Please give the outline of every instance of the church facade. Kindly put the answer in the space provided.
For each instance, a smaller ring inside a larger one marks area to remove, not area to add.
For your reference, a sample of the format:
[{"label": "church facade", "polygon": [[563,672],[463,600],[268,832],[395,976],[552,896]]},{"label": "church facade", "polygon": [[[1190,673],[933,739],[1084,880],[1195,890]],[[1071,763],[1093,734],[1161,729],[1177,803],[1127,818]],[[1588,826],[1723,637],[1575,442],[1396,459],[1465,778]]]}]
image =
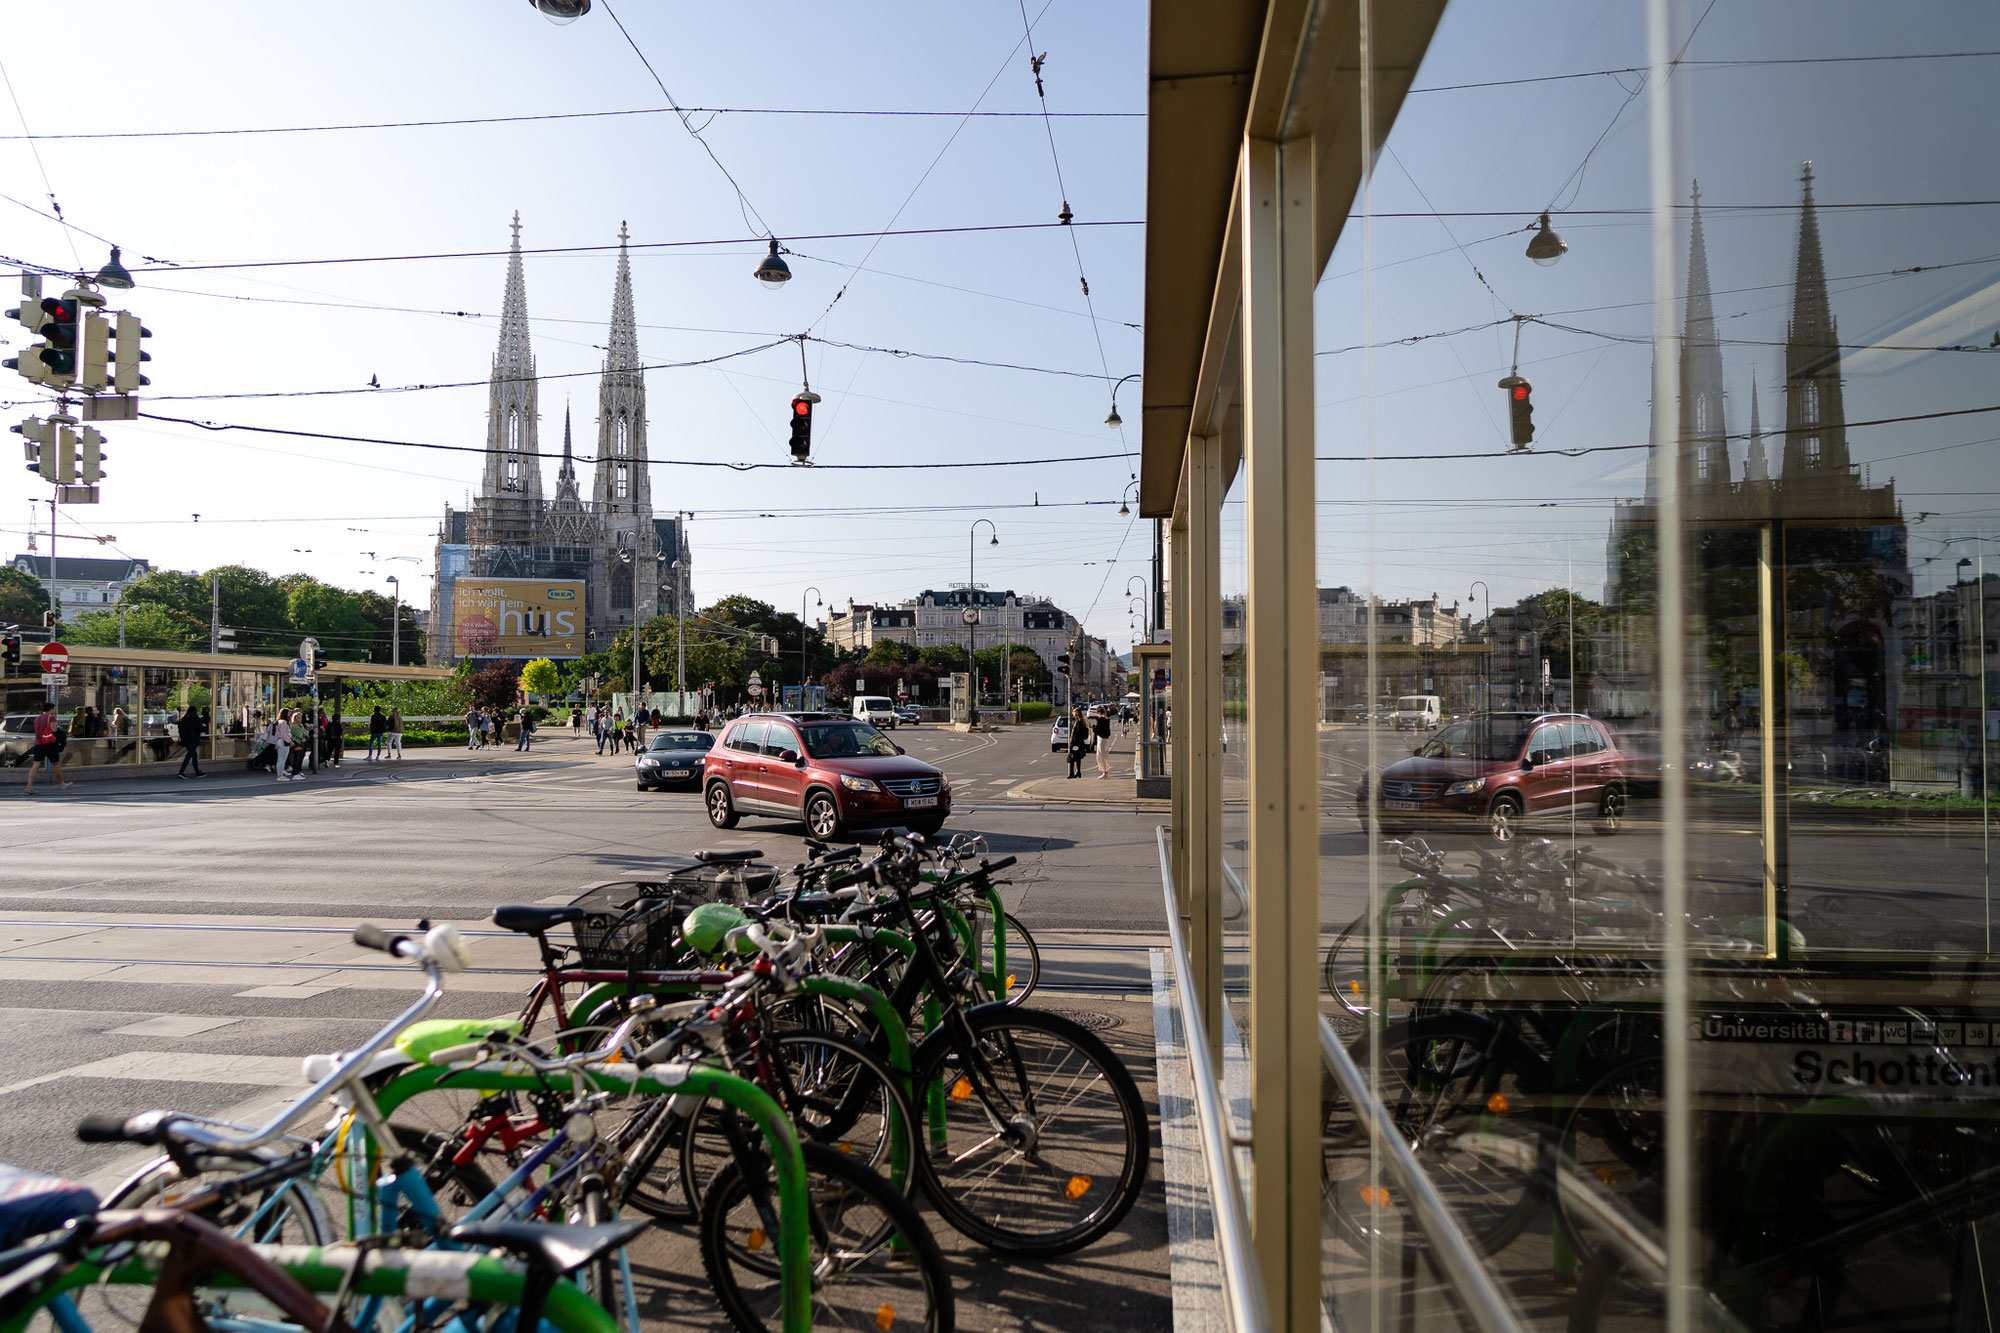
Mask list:
[{"label": "church facade", "polygon": [[1650,442],[1645,498],[1618,506],[1607,545],[1606,603],[1610,616],[1591,693],[1593,712],[1653,724],[1661,481],[1676,470],[1688,589],[1686,662],[1690,716],[1698,738],[1713,732],[1718,740],[1768,714],[1794,747],[1822,755],[1854,754],[1852,780],[1885,780],[1878,738],[1894,728],[1900,702],[1903,625],[1912,587],[1905,522],[1893,480],[1876,484],[1849,457],[1840,338],[1829,295],[1809,161],[1804,165],[1790,316],[1784,330],[1781,427],[1767,432],[1753,374],[1747,431],[1731,432],[1725,416],[1723,346],[1716,327],[1698,185],[1694,188],[1683,329],[1678,347],[1679,438]]},{"label": "church facade", "polygon": [[598,383],[597,427],[588,499],[579,480],[570,411],[564,411],[561,451],[553,492],[545,494],[540,434],[539,383],[531,344],[518,212],[514,219],[499,338],[491,367],[483,470],[470,509],[447,507],[436,541],[430,628],[432,662],[450,663],[460,655],[452,621],[456,582],[513,579],[581,583],[584,589],[583,652],[606,649],[621,630],[660,613],[691,609],[691,555],[682,515],[655,516],[650,488],[644,372],[639,359],[626,230],[622,224],[606,353]]}]

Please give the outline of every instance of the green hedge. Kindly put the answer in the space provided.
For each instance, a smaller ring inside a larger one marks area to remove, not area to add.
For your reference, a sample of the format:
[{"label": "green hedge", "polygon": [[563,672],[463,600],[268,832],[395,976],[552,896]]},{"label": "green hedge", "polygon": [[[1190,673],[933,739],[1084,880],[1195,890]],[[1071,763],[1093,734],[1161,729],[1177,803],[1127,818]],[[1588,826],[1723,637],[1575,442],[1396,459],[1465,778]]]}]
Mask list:
[{"label": "green hedge", "polygon": [[1018,705],[1019,720],[1024,723],[1047,721],[1052,713],[1052,704],[1046,702],[1028,701]]}]

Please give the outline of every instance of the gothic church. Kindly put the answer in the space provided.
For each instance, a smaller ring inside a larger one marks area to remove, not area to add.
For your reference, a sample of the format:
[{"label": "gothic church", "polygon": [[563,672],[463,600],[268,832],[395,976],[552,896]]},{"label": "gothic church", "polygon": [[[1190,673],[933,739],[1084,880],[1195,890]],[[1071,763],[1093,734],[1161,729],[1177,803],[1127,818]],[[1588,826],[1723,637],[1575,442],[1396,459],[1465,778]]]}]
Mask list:
[{"label": "gothic church", "polygon": [[583,498],[576,471],[569,411],[565,409],[561,457],[552,498],[544,498],[537,375],[530,341],[519,216],[515,214],[498,345],[491,368],[484,465],[480,486],[469,511],[447,506],[436,549],[431,615],[431,661],[454,661],[451,588],[458,577],[572,580],[586,584],[586,651],[604,650],[623,628],[663,611],[674,612],[689,604],[691,559],[681,517],[655,518],[649,480],[644,377],[638,354],[626,229],[622,223],[607,349],[599,382],[598,428],[590,498]]}]

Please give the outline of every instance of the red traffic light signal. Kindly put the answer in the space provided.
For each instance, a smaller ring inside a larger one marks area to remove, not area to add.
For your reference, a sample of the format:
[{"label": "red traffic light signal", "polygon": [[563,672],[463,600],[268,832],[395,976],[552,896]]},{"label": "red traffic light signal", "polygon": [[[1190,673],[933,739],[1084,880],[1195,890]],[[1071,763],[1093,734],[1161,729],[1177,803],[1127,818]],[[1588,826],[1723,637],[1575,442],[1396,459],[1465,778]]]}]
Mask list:
[{"label": "red traffic light signal", "polygon": [[814,398],[801,394],[792,400],[792,411],[790,441],[790,450],[794,462],[800,464],[808,462],[810,455],[812,412]]},{"label": "red traffic light signal", "polygon": [[1532,441],[1534,436],[1532,398],[1532,385],[1527,379],[1511,373],[1497,382],[1507,392],[1510,417],[1510,439],[1514,450],[1525,449]]}]

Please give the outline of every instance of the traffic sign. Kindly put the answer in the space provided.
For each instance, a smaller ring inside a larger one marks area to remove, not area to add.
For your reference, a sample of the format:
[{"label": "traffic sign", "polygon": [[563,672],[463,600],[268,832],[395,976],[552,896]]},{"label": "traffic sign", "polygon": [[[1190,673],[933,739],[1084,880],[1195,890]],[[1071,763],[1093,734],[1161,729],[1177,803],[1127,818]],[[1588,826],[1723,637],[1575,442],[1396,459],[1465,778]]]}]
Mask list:
[{"label": "traffic sign", "polygon": [[42,646],[40,653],[41,670],[45,678],[49,676],[61,678],[66,676],[69,665],[69,653],[65,645],[52,641]]},{"label": "traffic sign", "polygon": [[291,661],[290,677],[291,683],[310,683],[315,679],[315,675],[308,661],[303,658],[296,658]]}]

